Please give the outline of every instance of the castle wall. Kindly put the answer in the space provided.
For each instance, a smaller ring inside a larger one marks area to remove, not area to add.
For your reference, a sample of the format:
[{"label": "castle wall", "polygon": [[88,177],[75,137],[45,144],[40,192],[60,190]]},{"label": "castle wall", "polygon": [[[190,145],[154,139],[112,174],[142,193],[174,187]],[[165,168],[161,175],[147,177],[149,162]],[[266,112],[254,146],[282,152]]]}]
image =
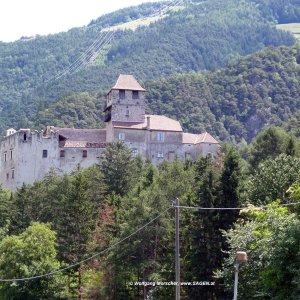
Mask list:
[{"label": "castle wall", "polygon": [[41,180],[50,170],[51,168],[56,166],[58,147],[58,140],[57,136],[51,136],[51,138],[44,138],[41,132],[30,132],[30,130],[21,130],[5,138],[0,144],[1,162],[1,176],[0,180],[4,187],[13,190],[25,183],[32,183],[37,180]]},{"label": "castle wall", "polygon": [[46,174],[53,170],[59,175],[71,172],[80,166],[83,169],[99,162],[100,155],[104,149],[100,148],[59,148],[59,141],[57,133],[52,133],[45,138],[41,132],[33,132],[28,131],[19,131],[14,134],[7,137],[0,143],[0,154],[1,152],[0,166],[1,170],[0,175],[0,181],[5,188],[12,190],[21,187],[23,183],[30,184],[36,181],[42,180]]},{"label": "castle wall", "polygon": [[[100,162],[100,157],[102,153],[104,150],[104,148],[60,148],[60,154],[58,158],[57,166],[56,167],[58,171],[62,174],[67,173],[69,173],[73,171],[79,167],[82,168],[86,168],[91,166]],[[61,157],[61,151],[64,151],[64,157]]]},{"label": "castle wall", "polygon": [[207,143],[203,143],[199,145],[201,145],[201,153],[203,156],[212,155],[213,158],[216,154],[218,150],[219,146],[218,144],[211,144]]},{"label": "castle wall", "polygon": [[17,138],[18,138],[17,134],[13,134],[8,136],[1,142],[0,147],[0,166],[1,170],[0,175],[0,180],[2,184],[2,186],[9,189],[13,189],[15,183],[16,173],[16,165],[18,161],[18,142]]}]

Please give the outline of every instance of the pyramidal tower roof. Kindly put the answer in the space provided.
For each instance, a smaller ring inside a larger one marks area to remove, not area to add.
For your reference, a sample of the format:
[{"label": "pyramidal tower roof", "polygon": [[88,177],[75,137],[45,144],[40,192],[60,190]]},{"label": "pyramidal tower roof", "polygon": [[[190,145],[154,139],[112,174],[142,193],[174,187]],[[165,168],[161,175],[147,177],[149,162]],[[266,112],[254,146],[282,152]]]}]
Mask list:
[{"label": "pyramidal tower roof", "polygon": [[125,75],[121,74],[118,79],[112,90],[128,90],[141,91],[145,91],[145,89],[141,87],[141,86],[134,77],[133,75]]}]

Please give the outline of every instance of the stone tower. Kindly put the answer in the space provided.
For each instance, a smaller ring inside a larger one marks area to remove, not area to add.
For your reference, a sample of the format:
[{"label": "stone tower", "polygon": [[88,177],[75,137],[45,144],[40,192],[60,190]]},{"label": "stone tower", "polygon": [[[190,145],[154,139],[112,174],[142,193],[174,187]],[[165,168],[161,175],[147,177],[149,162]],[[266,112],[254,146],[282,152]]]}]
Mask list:
[{"label": "stone tower", "polygon": [[132,75],[120,75],[114,87],[110,91],[107,95],[107,101],[105,111],[105,121],[109,127],[110,123],[118,122],[127,123],[140,123],[144,122],[145,118],[145,91]]}]

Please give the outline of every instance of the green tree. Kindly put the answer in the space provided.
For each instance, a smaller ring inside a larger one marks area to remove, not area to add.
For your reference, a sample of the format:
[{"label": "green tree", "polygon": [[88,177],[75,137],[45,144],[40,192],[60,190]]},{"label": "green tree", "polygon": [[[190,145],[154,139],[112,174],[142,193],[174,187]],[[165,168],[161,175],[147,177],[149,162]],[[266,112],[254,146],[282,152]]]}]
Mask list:
[{"label": "green tree", "polygon": [[104,177],[104,182],[106,183],[109,193],[115,193],[122,196],[126,194],[129,191],[133,184],[135,179],[138,174],[135,174],[135,170],[136,166],[135,162],[132,158],[131,152],[127,146],[123,143],[118,141],[112,143],[107,146],[101,158],[100,168],[103,173]]},{"label": "green tree", "polygon": [[[19,235],[6,236],[0,243],[0,275],[1,279],[5,279],[30,277],[48,273],[57,269],[61,266],[56,257],[56,233],[50,229],[50,226],[40,223],[34,223]],[[0,295],[5,299],[20,300],[47,299],[54,298],[58,299],[63,295],[64,287],[62,275],[56,273],[56,275],[39,278],[33,280],[13,282],[1,283]]]},{"label": "green tree", "polygon": [[259,134],[255,139],[252,145],[250,161],[251,165],[254,170],[260,162],[268,158],[274,158],[280,154],[288,152],[294,152],[293,147],[290,143],[287,148],[288,140],[291,141],[288,137],[287,133],[285,133],[282,129],[275,127],[268,127]]},{"label": "green tree", "polygon": [[[189,221],[185,223],[185,229],[189,234],[186,240],[188,245],[182,247],[187,247],[186,263],[184,264],[185,280],[191,282],[204,280],[214,282],[213,272],[221,266],[221,260],[222,254],[220,244],[222,237],[218,227],[218,212],[213,210],[201,210],[193,212],[182,212],[182,214],[188,214],[184,217]],[[220,171],[209,157],[205,157],[198,160],[195,165],[195,182],[193,206],[212,208],[218,205],[220,194]],[[189,299],[212,299],[218,295],[219,288],[216,286],[207,286],[203,287],[199,286],[189,287],[186,292]]]},{"label": "green tree", "polygon": [[31,204],[31,200],[28,196],[28,192],[30,187],[24,184],[23,183],[22,187],[17,190],[14,194],[12,198],[12,214],[10,227],[10,231],[13,233],[20,233],[24,231],[29,225],[31,220],[30,216],[30,212],[32,207]]},{"label": "green tree", "polygon": [[3,227],[8,224],[11,219],[12,215],[12,208],[13,204],[12,195],[10,192],[5,190],[0,186],[0,228]]},{"label": "green tree", "polygon": [[[61,202],[59,206],[60,210],[53,221],[58,235],[58,247],[61,260],[68,264],[73,264],[83,259],[87,254],[88,241],[96,225],[96,220],[100,206],[98,194],[94,199],[92,190],[94,185],[92,187],[88,175],[89,171],[84,171],[78,170],[70,176],[64,176],[61,184],[64,186],[61,197]],[[75,285],[79,295],[81,294],[82,276],[82,270],[80,266],[77,266],[69,271],[69,277],[72,281],[77,277],[77,282]],[[101,181],[97,183],[100,185],[94,189],[101,190]],[[69,284],[69,290],[73,293],[71,284]]]},{"label": "green tree", "polygon": [[[108,256],[107,274],[112,280],[108,288],[115,298],[126,299],[143,299],[146,297],[152,297],[156,299],[167,299],[174,295],[174,291],[173,287],[131,286],[129,282],[140,281],[174,281],[173,262],[173,252],[174,220],[169,215],[174,213],[171,209],[154,222],[132,237],[130,243],[125,243],[122,247],[122,251],[116,248]],[[167,209],[171,207],[171,202],[176,197],[180,197],[183,204],[185,201],[186,193],[192,189],[192,181],[191,170],[185,170],[183,164],[177,160],[173,162],[165,162],[157,169],[146,164],[137,183],[126,196],[121,199],[119,208],[116,214],[116,235],[112,242],[123,238],[136,230]]]},{"label": "green tree", "polygon": [[[241,182],[242,177],[241,166],[241,160],[239,155],[236,149],[232,146],[226,146],[225,151],[224,164],[220,179],[220,183],[221,195],[218,202],[219,207],[233,207],[231,208],[239,207],[240,203],[240,195],[239,190]],[[231,225],[235,222],[238,216],[238,212],[234,210],[225,210],[219,212],[219,225],[221,229],[225,230],[229,229]]]},{"label": "green tree", "polygon": [[254,173],[250,175],[246,182],[245,187],[247,191],[247,197],[251,203],[266,204],[277,199],[287,200],[287,191],[292,184],[296,181],[300,173],[300,159],[295,157],[287,156],[286,154],[282,154],[274,158],[270,158],[266,160],[259,164]]},{"label": "green tree", "polygon": [[255,299],[253,298],[284,300],[287,299],[297,299],[300,292],[300,255],[299,251],[300,247],[300,222],[296,215],[289,212],[287,208],[279,208],[271,204],[267,210],[245,210],[246,221],[241,219],[235,226],[224,234],[230,247],[229,256],[225,259],[223,269],[221,273],[225,280],[228,289],[233,290],[234,259],[236,251],[243,249],[248,253],[249,259],[248,263],[241,266],[239,274],[239,294],[242,299]]}]

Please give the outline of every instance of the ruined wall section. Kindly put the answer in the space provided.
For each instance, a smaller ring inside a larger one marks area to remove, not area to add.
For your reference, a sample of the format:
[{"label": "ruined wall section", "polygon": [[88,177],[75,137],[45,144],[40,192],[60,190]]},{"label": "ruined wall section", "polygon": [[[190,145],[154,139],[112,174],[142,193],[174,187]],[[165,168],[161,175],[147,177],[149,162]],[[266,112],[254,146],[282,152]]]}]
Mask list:
[{"label": "ruined wall section", "polygon": [[23,185],[23,183],[30,184],[43,179],[50,171],[54,171],[58,175],[70,173],[78,168],[86,168],[99,163],[101,154],[105,148],[64,148],[59,146],[59,134],[56,132],[52,132],[45,137],[42,132],[26,130],[21,130],[4,138],[0,145],[0,154],[1,152],[0,166],[1,170],[0,175],[0,180],[3,186],[10,190],[15,190]]}]

